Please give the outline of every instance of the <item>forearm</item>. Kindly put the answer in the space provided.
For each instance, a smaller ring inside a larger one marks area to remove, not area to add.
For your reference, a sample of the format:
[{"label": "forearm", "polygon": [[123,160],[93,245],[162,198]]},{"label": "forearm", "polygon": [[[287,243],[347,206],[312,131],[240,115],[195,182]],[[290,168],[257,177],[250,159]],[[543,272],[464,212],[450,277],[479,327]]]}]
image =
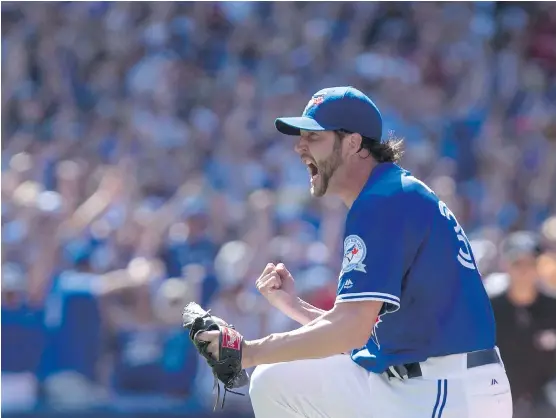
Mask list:
[{"label": "forearm", "polygon": [[297,297],[294,297],[285,302],[280,308],[282,312],[293,320],[301,324],[302,325],[306,325],[311,322],[327,313],[327,311],[318,308],[308,303]]},{"label": "forearm", "polygon": [[370,335],[369,331],[362,334],[360,324],[351,317],[341,314],[333,309],[320,317],[298,329],[289,332],[273,334],[261,339],[245,342],[244,359],[244,367],[250,367],[262,364],[268,364],[306,359],[321,358],[343,353],[364,345]]}]

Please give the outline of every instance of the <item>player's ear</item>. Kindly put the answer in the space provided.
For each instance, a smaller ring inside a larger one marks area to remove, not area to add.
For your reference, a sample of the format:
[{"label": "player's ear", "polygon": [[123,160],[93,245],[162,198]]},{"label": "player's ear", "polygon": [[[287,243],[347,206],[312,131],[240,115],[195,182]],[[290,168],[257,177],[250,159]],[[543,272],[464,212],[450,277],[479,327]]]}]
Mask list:
[{"label": "player's ear", "polygon": [[350,155],[354,155],[358,153],[361,148],[362,142],[362,136],[358,133],[353,133],[349,135],[348,140],[349,149]]}]

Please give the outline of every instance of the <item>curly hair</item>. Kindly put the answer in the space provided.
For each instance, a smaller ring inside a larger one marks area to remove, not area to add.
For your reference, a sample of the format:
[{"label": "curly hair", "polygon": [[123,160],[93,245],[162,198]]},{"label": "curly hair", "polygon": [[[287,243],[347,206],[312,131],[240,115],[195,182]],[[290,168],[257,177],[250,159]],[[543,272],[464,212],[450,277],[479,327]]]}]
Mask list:
[{"label": "curly hair", "polygon": [[[369,154],[365,157],[372,156],[374,160],[380,163],[385,162],[392,162],[396,163],[400,161],[403,155],[403,139],[397,137],[390,133],[389,137],[386,141],[382,141],[375,139],[362,136],[362,142],[358,153],[363,150],[367,150]],[[340,141],[346,136],[352,133],[346,130],[339,130],[334,131]]]}]

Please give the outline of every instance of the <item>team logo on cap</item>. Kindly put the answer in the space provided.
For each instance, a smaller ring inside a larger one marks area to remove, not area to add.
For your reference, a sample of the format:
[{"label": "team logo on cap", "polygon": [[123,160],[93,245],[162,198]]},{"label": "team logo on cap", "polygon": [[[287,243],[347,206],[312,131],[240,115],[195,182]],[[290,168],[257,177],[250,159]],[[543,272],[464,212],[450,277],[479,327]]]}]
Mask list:
[{"label": "team logo on cap", "polygon": [[311,107],[318,105],[324,102],[324,98],[325,94],[317,94],[313,96],[308,103],[304,111],[304,114],[306,114]]},{"label": "team logo on cap", "polygon": [[312,106],[313,105],[316,105],[321,104],[324,100],[324,95],[320,95],[316,96],[313,96],[313,97],[310,102]]},{"label": "team logo on cap", "polygon": [[367,251],[366,246],[364,242],[359,236],[355,235],[351,235],[345,238],[344,245],[344,254],[342,266],[342,274],[355,270],[355,271],[366,272],[363,262],[366,256]]}]

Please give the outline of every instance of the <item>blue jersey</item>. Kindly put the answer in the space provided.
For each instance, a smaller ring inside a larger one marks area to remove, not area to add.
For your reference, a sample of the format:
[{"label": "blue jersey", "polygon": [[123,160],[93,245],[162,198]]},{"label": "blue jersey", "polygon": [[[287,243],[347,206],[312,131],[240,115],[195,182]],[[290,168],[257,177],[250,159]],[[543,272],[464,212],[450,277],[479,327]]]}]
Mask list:
[{"label": "blue jersey", "polygon": [[485,290],[466,235],[451,211],[427,186],[407,171],[392,163],[381,163],[375,169],[347,215],[343,261],[337,291],[337,303],[343,302],[372,300],[384,302],[371,337],[365,347],[352,351],[352,359],[367,370],[380,373],[390,366],[423,361],[427,358],[490,348],[495,346],[495,323],[490,302]]}]

